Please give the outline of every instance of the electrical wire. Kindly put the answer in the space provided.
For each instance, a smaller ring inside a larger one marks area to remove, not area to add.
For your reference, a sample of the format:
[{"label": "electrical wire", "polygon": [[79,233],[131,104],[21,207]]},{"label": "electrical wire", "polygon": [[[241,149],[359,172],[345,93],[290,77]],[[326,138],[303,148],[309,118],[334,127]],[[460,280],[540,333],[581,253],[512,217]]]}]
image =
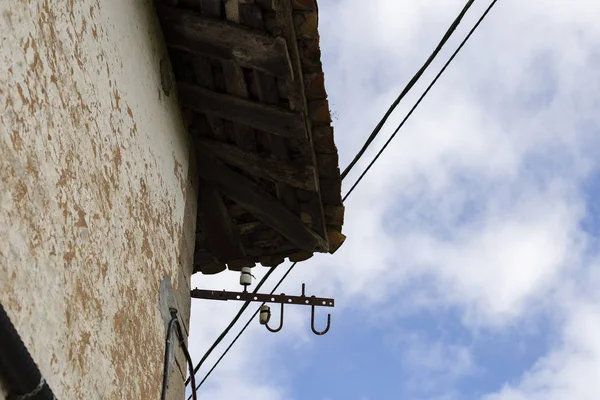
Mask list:
[{"label": "electrical wire", "polygon": [[406,122],[441,76],[460,51],[475,31],[491,10],[498,0],[493,0],[489,6],[452,55],[439,72],[420,97],[383,146],[359,177],[344,197],[343,200],[344,202],[354,190],[381,155],[402,127]]},{"label": "electrical wire", "polygon": [[[188,367],[191,371],[193,367],[193,363],[191,357],[191,356],[185,343],[185,337],[182,330],[181,325],[178,319],[176,319],[175,324],[176,331],[179,341],[181,347],[188,364]],[[197,400],[197,390],[193,388],[192,392],[192,396],[193,400]],[[192,387],[195,387],[195,376],[191,375],[190,374]]]},{"label": "electrical wire", "polygon": [[169,365],[171,357],[172,347],[171,337],[172,337],[173,326],[176,320],[177,320],[177,316],[175,312],[173,312],[167,328],[165,344],[165,352],[163,366],[163,376],[161,396],[161,400],[166,400],[168,386],[169,374]]},{"label": "electrical wire", "polygon": [[[237,322],[250,303],[250,301],[246,301],[239,310],[235,317],[234,317],[230,323],[205,353],[202,358],[194,368],[192,372],[190,369],[190,376],[186,379],[185,383],[186,387],[190,382],[193,375],[195,375],[200,368],[212,352],[216,347],[223,339],[227,335],[231,329]],[[274,271],[275,267],[270,268],[257,285],[253,292],[256,293],[262,286],[268,278]]]},{"label": "electrical wire", "polygon": [[[171,310],[171,318],[168,324],[166,335],[164,363],[163,368],[163,377],[161,395],[161,400],[166,400],[167,394],[169,375],[169,365],[172,349],[172,344],[171,340],[173,329],[174,327],[179,341],[179,342],[189,367],[190,371],[193,369],[193,363],[189,352],[185,342],[185,336],[183,333],[180,322],[177,315],[177,310],[173,308]],[[193,390],[190,398],[197,400],[197,395],[196,390]],[[195,387],[195,376],[191,376],[192,387]]]},{"label": "electrical wire", "polygon": [[[213,366],[207,373],[202,380],[196,387],[196,391],[198,390],[214,370],[232,347],[254,319],[260,310],[260,307],[266,303],[263,302],[256,310],[233,340],[226,349]],[[297,262],[294,262],[288,269],[284,275],[280,279],[273,289],[271,290],[270,294],[273,294],[296,266]],[[271,270],[274,270],[274,266]],[[191,397],[187,399],[190,400]]]},{"label": "electrical wire", "polygon": [[[8,391],[6,399],[25,399],[48,400],[56,400],[55,396],[24,343],[19,333],[13,324],[2,303],[0,303],[0,378]],[[39,325],[40,329],[44,327]]]},{"label": "electrical wire", "polygon": [[[424,92],[382,148],[346,194],[343,198],[343,202],[347,199],[377,160],[391,141],[402,127],[437,81],[466,43],[491,10],[498,0],[493,1],[474,26]],[[200,387],[236,342],[259,312],[259,307],[209,371],[196,388],[196,390]],[[246,302],[227,329],[228,332],[248,306],[249,302]],[[295,266],[297,263],[293,263],[271,292],[271,294],[275,291]],[[345,169],[342,175],[342,180],[346,176],[352,167],[358,160],[359,156]],[[271,268],[263,278],[255,290],[254,293],[258,290],[267,276],[276,268]],[[463,10],[457,19],[459,21],[473,1],[470,1]],[[372,140],[371,136],[361,150],[360,156],[362,155]],[[388,111],[382,120],[384,122],[397,104],[396,102]],[[210,352],[218,345],[217,341],[209,350],[202,361],[204,361]],[[219,337],[218,341],[219,343],[226,334],[226,332]],[[450,34],[457,26],[451,27]],[[198,370],[199,366],[194,372],[195,374]],[[402,99],[399,96],[398,102]],[[381,128],[374,134],[376,135]]]},{"label": "electrical wire", "polygon": [[413,87],[417,82],[435,58],[452,35],[460,23],[463,17],[474,2],[474,0],[469,0],[450,26],[432,53],[425,62],[408,83],[396,99],[388,109],[382,118],[369,136],[360,150],[350,163],[344,170],[341,175],[342,179],[346,177],[355,165],[362,157],[369,146],[376,137],[391,114],[400,102]]}]

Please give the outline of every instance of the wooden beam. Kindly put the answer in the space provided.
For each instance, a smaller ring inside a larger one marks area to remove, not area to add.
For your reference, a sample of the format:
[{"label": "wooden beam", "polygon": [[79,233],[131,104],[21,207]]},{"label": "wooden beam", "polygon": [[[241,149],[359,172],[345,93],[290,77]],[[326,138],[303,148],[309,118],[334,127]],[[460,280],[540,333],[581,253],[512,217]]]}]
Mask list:
[{"label": "wooden beam", "polygon": [[247,178],[224,165],[204,150],[198,147],[199,156],[198,161],[198,172],[202,178],[217,185],[221,192],[247,210],[264,223],[274,229],[300,249],[310,251],[328,251],[328,243],[304,224],[300,219],[274,198],[267,194],[260,193],[258,185]]},{"label": "wooden beam", "polygon": [[278,182],[284,183],[288,185],[310,191],[317,192],[318,184],[316,177],[315,168],[310,166],[298,166],[294,165],[288,161],[279,160],[267,157],[263,157],[255,153],[251,153],[243,150],[236,146],[208,139],[198,138],[197,141],[198,145],[208,150],[218,158],[227,164],[235,166],[247,171],[252,174]]},{"label": "wooden beam", "polygon": [[[308,105],[306,99],[301,63],[298,49],[294,23],[293,18],[293,8],[291,0],[278,0],[275,12],[277,22],[281,29],[280,33],[289,46],[289,52],[294,76],[294,80],[287,80],[290,105],[292,110],[308,110]],[[314,230],[323,237],[328,237],[326,229],[323,206],[323,200],[320,191],[315,194],[310,194],[308,201],[312,216],[313,215],[317,218],[311,222]],[[317,165],[313,146],[312,135],[312,125],[306,114],[306,120],[307,135],[309,139],[307,142],[307,153],[310,154],[310,161],[312,165]]]},{"label": "wooden beam", "polygon": [[[279,89],[275,77],[260,71],[254,70],[253,75],[256,94],[261,102],[267,104],[275,106],[279,104]],[[310,226],[300,212],[300,208],[295,188],[279,180],[276,184],[276,190],[277,196],[290,211],[297,215],[300,214],[301,219],[305,224]],[[257,4],[239,4],[238,8],[240,16],[240,23],[257,29],[264,30],[265,26],[261,9]],[[273,157],[285,163],[289,163],[290,158],[288,145],[289,140],[283,137],[274,135],[268,135],[267,139],[270,150]],[[327,236],[317,230],[321,237],[327,240]],[[319,193],[314,193],[317,197]]]},{"label": "wooden beam", "polygon": [[245,257],[245,253],[240,241],[236,226],[234,226],[221,195],[214,184],[201,178],[199,188],[199,215],[206,243],[207,249],[221,262],[226,262],[232,259],[239,259]]},{"label": "wooden beam", "polygon": [[[247,85],[242,68],[238,65],[231,61],[223,61],[222,63],[227,93],[245,99],[249,97]],[[234,124],[234,136],[236,144],[243,149],[249,151],[256,151],[256,139],[254,129],[244,124]],[[240,4],[238,0],[225,0],[225,11],[227,20],[238,24],[241,20],[240,12],[240,6],[245,6],[245,4]]]},{"label": "wooden beam", "polygon": [[304,119],[302,114],[267,105],[230,95],[213,92],[191,84],[179,83],[179,94],[182,105],[198,112],[211,113],[226,119],[259,129],[276,135],[306,140],[307,136]]},{"label": "wooden beam", "polygon": [[167,46],[184,50],[189,52],[223,60],[232,60],[243,66],[260,70],[271,74],[283,79],[293,79],[292,71],[286,41],[282,38],[275,38],[266,34],[234,25],[205,18],[191,11],[179,9],[157,4],[156,8]]},{"label": "wooden beam", "polygon": [[[223,62],[223,70],[227,92],[232,95],[242,98],[248,99],[248,92],[242,69],[232,62]],[[249,151],[256,151],[256,141],[255,132],[252,127],[242,124],[236,123],[233,128],[235,141],[238,146],[243,149]]]},{"label": "wooden beam", "polygon": [[284,80],[291,110],[308,111],[304,91],[303,74],[302,67],[293,18],[293,9],[290,0],[277,0],[272,12],[266,14],[272,16],[264,21],[266,29],[273,35],[282,39],[286,42],[292,71],[293,79]]},{"label": "wooden beam", "polygon": [[[263,103],[274,105],[279,102],[279,98],[278,89],[275,78],[259,71],[255,71],[254,76],[256,84],[258,97]],[[279,183],[276,185],[277,195],[290,210],[297,214],[299,213],[299,206],[296,191],[284,183]],[[268,139],[271,152],[276,159],[288,162],[290,158],[289,155],[288,141],[286,138],[270,135]]]},{"label": "wooden beam", "polygon": [[[321,204],[321,200],[318,189],[310,192],[310,197],[308,201],[308,214],[310,217],[308,221],[309,226],[325,240],[328,240],[323,209]],[[267,104],[271,104],[278,101],[278,89],[274,77],[265,74],[259,71],[255,71],[255,76],[257,83],[259,98]],[[285,161],[289,160],[289,150],[287,144],[288,140],[280,137],[270,136],[270,145],[272,153],[276,158]],[[293,210],[299,210],[296,191],[289,187],[280,184],[277,188],[278,192],[286,205]],[[315,158],[310,148],[310,160],[314,163]],[[307,223],[302,214],[300,219]],[[314,179],[318,182],[318,176]]]},{"label": "wooden beam", "polygon": [[[215,90],[214,77],[213,71],[208,58],[201,56],[193,56],[192,63],[192,68],[197,84],[202,88],[213,91]],[[222,118],[220,116],[210,113],[206,113],[205,117],[209,127],[210,127],[210,132],[206,132],[206,135],[211,135],[221,140],[225,140],[224,126]]]}]

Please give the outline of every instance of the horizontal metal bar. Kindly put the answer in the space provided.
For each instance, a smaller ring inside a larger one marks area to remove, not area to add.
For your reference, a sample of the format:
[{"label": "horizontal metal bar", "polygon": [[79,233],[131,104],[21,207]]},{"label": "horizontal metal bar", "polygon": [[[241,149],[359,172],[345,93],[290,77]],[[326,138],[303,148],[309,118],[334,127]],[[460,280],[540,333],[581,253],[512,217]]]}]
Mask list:
[{"label": "horizontal metal bar", "polygon": [[313,296],[293,296],[282,294],[278,295],[274,294],[267,294],[244,292],[221,291],[198,289],[193,289],[191,292],[191,297],[200,299],[221,300],[232,300],[258,302],[287,304],[306,305],[326,307],[334,307],[334,299],[328,298],[324,298]]}]

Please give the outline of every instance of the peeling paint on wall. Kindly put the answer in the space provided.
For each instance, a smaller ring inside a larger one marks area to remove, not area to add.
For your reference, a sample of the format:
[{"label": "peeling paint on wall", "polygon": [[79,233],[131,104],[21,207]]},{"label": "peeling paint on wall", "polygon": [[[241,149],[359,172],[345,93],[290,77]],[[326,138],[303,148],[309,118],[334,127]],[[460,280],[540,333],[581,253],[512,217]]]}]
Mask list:
[{"label": "peeling paint on wall", "polygon": [[158,305],[159,284],[164,275],[171,277],[184,325],[189,326],[189,284],[195,226],[195,189],[189,173],[189,143],[174,96],[164,96],[160,61],[166,54],[151,1],[92,0],[0,2],[0,201],[0,299],[58,398],[125,399],[156,398],[160,390],[165,331]]}]

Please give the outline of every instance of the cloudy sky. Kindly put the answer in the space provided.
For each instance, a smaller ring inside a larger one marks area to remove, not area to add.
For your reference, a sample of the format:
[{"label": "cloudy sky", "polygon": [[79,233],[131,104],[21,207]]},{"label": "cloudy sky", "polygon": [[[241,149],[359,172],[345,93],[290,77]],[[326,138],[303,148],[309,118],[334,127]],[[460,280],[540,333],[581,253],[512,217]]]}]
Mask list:
[{"label": "cloudy sky", "polygon": [[[600,219],[598,215],[600,123],[600,0],[500,0],[485,21],[346,204],[345,245],[334,255],[317,256],[295,268],[281,291],[299,293],[301,281],[307,283],[307,292],[336,298],[330,333],[320,337],[310,333],[310,309],[288,307],[283,331],[272,335],[255,321],[201,389],[199,398],[285,400],[481,399],[485,400],[600,399]],[[323,62],[343,168],[351,159],[396,96],[433,49],[466,0],[320,0],[320,16]],[[190,342],[193,358],[197,361],[237,311],[240,304],[194,301]],[[360,172],[491,1],[477,0],[438,60],[393,115],[365,159],[355,170]],[[197,287],[239,289],[237,273],[213,277],[195,276],[193,282]],[[234,336],[229,336],[198,375],[200,379]],[[288,266],[283,264],[265,287],[269,291]],[[326,311],[320,310],[316,325],[325,323]],[[346,191],[357,175],[352,173],[345,182]],[[249,311],[234,332],[250,317]],[[267,269],[256,269],[258,279]]]}]

